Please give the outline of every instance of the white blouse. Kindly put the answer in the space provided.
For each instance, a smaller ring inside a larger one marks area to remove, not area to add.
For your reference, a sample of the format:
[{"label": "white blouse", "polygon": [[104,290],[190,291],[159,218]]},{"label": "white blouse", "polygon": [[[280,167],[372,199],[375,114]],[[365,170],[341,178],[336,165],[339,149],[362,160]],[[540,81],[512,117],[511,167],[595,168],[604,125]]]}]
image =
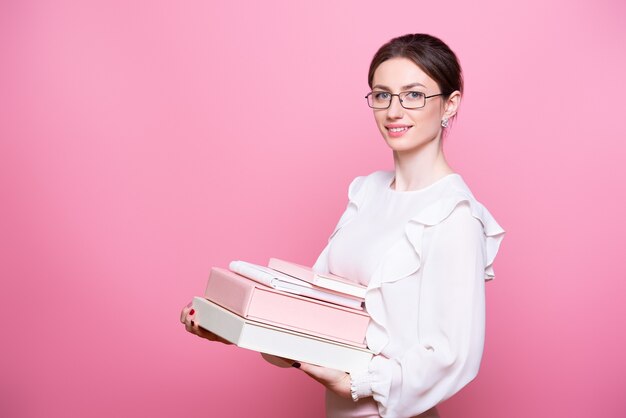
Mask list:
[{"label": "white blouse", "polygon": [[357,403],[326,390],[326,417],[410,417],[419,415],[456,393],[477,375],[483,351],[485,322],[485,281],[494,278],[493,262],[505,232],[482,204],[477,201],[459,174],[449,174],[427,187],[416,191],[395,191],[390,186],[394,177],[394,171],[376,171],[369,175],[356,177],[348,188],[349,204],[313,267],[316,272],[330,272],[368,286],[364,304],[372,319],[366,333],[367,345],[375,354],[368,368],[351,376],[360,399]]}]

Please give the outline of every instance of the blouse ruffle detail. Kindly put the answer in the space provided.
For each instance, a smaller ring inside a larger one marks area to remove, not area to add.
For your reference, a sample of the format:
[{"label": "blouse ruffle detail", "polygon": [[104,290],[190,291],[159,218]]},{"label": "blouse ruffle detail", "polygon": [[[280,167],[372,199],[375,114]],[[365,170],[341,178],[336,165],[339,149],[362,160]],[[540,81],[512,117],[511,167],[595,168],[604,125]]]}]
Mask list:
[{"label": "blouse ruffle detail", "polygon": [[[375,353],[367,370],[351,373],[351,379],[359,398],[373,396],[380,406],[380,411],[383,416],[395,416],[395,412],[391,411],[398,402],[398,394],[390,393],[390,388],[403,384],[397,379],[402,379],[402,364],[395,359],[388,358],[381,354],[389,342],[388,328],[389,320],[384,301],[383,286],[412,276],[419,271],[423,261],[423,242],[426,229],[438,225],[452,214],[459,205],[466,203],[473,217],[480,221],[483,229],[485,249],[484,281],[495,278],[493,263],[505,233],[485,207],[475,199],[471,192],[460,176],[452,175],[434,202],[426,206],[417,213],[405,224],[403,237],[390,247],[375,270],[370,279],[365,297],[366,308],[371,318],[366,337],[368,348]],[[378,171],[366,176],[356,177],[351,183],[348,191],[349,203],[313,268],[316,272],[329,273],[328,254],[331,241],[338,231],[354,218],[358,211],[366,202],[370,190],[379,190],[375,186],[388,187],[392,172]]]},{"label": "blouse ruffle detail", "polygon": [[[425,228],[437,225],[449,216],[460,203],[465,202],[469,204],[472,216],[479,220],[483,226],[486,242],[487,259],[485,269],[485,280],[492,280],[495,276],[493,265],[494,260],[505,232],[498,224],[486,208],[476,200],[459,176],[446,191],[441,198],[424,208],[406,223],[404,236],[389,249],[370,280],[365,298],[366,306],[373,323],[368,329],[367,335],[368,347],[375,353],[380,353],[388,342],[388,336],[386,332],[387,320],[380,288],[385,283],[392,283],[415,274],[421,266],[423,236]],[[349,196],[350,201],[356,209],[363,203],[359,200],[366,196],[366,189],[364,181],[351,184]],[[385,171],[378,171],[367,177],[379,176],[378,181],[386,182]],[[343,225],[339,225],[336,231]]]}]

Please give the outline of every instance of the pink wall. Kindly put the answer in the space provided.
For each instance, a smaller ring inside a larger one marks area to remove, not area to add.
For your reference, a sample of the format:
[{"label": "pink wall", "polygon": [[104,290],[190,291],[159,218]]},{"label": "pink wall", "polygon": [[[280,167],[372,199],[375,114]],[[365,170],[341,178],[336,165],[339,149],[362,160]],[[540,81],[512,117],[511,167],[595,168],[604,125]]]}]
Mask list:
[{"label": "pink wall", "polygon": [[[462,108],[446,147],[450,160],[508,233],[496,262],[496,280],[488,284],[488,319],[485,355],[478,379],[442,407],[443,417],[624,417],[623,391],[626,386],[625,333],[624,215],[625,143],[625,3],[616,1],[434,2],[354,1],[294,2],[112,1],[88,2],[4,1],[0,3],[0,248],[1,305],[0,415],[8,417],[205,417],[209,416],[316,417],[323,415],[323,388],[299,371],[273,368],[255,353],[204,342],[186,333],[178,320],[179,311],[193,295],[202,294],[210,266],[224,266],[235,258],[264,263],[272,255],[312,264],[345,207],[347,185],[354,176],[394,166],[364,100],[369,59],[384,41],[407,32],[429,32],[442,38],[458,53],[465,71],[467,89]],[[272,195],[272,202],[259,204],[261,198]]]}]

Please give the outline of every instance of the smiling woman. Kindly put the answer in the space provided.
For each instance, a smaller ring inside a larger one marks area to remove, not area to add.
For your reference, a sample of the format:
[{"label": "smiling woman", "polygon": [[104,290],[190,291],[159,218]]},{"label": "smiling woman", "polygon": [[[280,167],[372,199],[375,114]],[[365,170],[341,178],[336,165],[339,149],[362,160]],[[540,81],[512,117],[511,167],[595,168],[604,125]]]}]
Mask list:
[{"label": "smiling woman", "polygon": [[441,39],[425,34],[410,34],[390,40],[377,51],[370,65],[368,81],[371,91],[365,96],[380,132],[393,154],[395,170],[375,172],[354,178],[348,189],[348,206],[314,265],[316,271],[333,273],[367,285],[366,306],[372,321],[367,331],[367,346],[376,353],[367,369],[349,374],[306,364],[299,364],[299,368],[326,386],[326,408],[328,417],[438,417],[437,404],[458,392],[477,375],[483,351],[485,314],[484,282],[494,277],[493,262],[505,233],[485,207],[476,200],[461,176],[450,167],[443,152],[442,138],[460,106],[463,89],[461,68],[455,55]]},{"label": "smiling woman", "polygon": [[[484,281],[494,278],[493,263],[505,232],[482,204],[477,201],[462,178],[445,160],[441,138],[460,107],[463,84],[460,65],[454,53],[440,39],[424,34],[411,34],[393,39],[380,48],[371,62],[368,81],[371,90],[365,97],[373,112],[377,127],[393,154],[395,169],[355,177],[348,189],[348,205],[312,269],[319,273],[332,273],[367,286],[365,306],[372,319],[366,333],[367,345],[375,354],[366,369],[350,373],[264,355],[272,364],[283,367],[293,365],[326,387],[326,417],[348,418],[363,417],[439,417],[436,405],[458,392],[477,375],[483,351],[485,320]],[[188,331],[207,339],[220,341],[217,336],[199,330],[193,319],[195,314],[186,307],[180,316]]]}]

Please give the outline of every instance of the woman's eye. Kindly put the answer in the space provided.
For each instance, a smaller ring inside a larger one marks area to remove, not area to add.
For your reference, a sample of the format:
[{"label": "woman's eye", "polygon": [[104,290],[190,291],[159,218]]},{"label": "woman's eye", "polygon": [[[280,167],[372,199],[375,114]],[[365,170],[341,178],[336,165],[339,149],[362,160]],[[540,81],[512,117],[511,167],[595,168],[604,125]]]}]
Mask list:
[{"label": "woman's eye", "polygon": [[411,91],[413,92],[408,92],[407,97],[407,98],[412,99],[420,99],[423,94],[421,92],[417,92]]},{"label": "woman's eye", "polygon": [[377,100],[387,100],[388,98],[388,94],[390,93],[382,92],[378,92],[380,93],[375,93],[374,96]]}]

